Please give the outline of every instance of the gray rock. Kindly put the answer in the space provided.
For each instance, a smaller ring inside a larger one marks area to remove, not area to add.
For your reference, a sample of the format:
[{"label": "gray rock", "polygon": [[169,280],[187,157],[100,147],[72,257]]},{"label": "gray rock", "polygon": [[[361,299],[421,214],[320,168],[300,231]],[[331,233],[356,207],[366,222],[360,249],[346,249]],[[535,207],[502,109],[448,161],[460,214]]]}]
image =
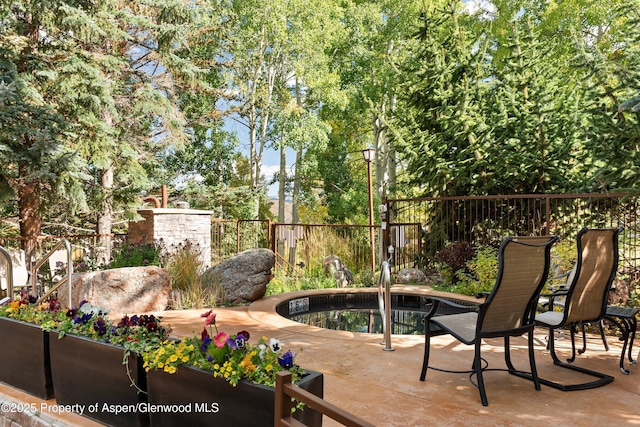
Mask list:
[{"label": "gray rock", "polygon": [[216,282],[222,285],[225,295],[225,301],[233,303],[240,303],[251,302],[264,297],[268,284],[273,277],[272,269],[275,265],[275,253],[268,249],[249,249],[221,262],[208,270],[203,276],[203,285],[208,286]]},{"label": "gray rock", "polygon": [[[74,273],[71,280],[72,286],[72,306],[77,307],[80,301],[87,300],[93,305],[107,310],[112,314],[137,314],[147,312],[165,310],[168,305],[169,295],[171,291],[171,281],[167,270],[154,266],[145,267],[129,267],[82,273]],[[65,283],[58,291],[58,298],[64,306],[68,305],[68,289]]]},{"label": "gray rock", "polygon": [[399,271],[396,277],[395,284],[403,284],[426,285],[428,282],[427,277],[421,270],[413,268],[404,268]]},{"label": "gray rock", "polygon": [[333,277],[336,281],[340,287],[346,287],[353,282],[353,274],[349,269],[340,259],[340,258],[334,255],[330,255],[323,260],[323,267],[325,274],[329,277]]}]

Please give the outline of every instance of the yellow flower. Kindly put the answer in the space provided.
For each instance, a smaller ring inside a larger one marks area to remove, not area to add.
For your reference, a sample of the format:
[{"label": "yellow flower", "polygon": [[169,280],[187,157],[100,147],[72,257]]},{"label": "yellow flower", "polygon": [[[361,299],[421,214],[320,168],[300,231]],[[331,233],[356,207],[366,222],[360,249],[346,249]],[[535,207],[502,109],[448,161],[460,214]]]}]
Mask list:
[{"label": "yellow flower", "polygon": [[257,367],[252,363],[251,358],[251,354],[247,354],[243,360],[240,364],[240,365],[244,370],[244,372],[249,373],[255,371]]},{"label": "yellow flower", "polygon": [[182,358],[182,362],[184,363],[188,362],[189,358],[190,357],[185,356]]},{"label": "yellow flower", "polygon": [[171,355],[170,360],[169,358],[170,362],[176,362],[178,360],[178,356],[176,354],[172,354],[174,355]]}]

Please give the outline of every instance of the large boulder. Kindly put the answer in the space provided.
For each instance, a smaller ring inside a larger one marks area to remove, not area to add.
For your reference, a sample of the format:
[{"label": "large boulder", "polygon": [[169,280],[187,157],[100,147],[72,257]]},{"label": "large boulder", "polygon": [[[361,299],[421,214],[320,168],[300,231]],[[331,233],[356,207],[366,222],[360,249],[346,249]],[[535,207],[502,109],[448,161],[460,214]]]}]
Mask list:
[{"label": "large boulder", "polygon": [[[73,273],[72,278],[72,306],[77,307],[82,300],[87,300],[93,305],[107,310],[111,313],[122,314],[136,314],[145,312],[160,311],[167,309],[171,287],[171,281],[167,270],[154,266],[145,267],[129,267],[82,273]],[[58,291],[59,300],[66,306],[68,302],[68,289],[65,283]]]},{"label": "large boulder", "polygon": [[265,296],[268,282],[273,278],[272,269],[275,265],[275,253],[268,249],[249,249],[221,262],[208,270],[203,277],[203,285],[210,285],[217,283],[222,285],[225,295],[225,301],[236,304],[255,301]]},{"label": "large boulder", "polygon": [[397,274],[395,282],[397,284],[427,285],[428,281],[426,275],[421,270],[413,268],[405,268],[400,270]]}]

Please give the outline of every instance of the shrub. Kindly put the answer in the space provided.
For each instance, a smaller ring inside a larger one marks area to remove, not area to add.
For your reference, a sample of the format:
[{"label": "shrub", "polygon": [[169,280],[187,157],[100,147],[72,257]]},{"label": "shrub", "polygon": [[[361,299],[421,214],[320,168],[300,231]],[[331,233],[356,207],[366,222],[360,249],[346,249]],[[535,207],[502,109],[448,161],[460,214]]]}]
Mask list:
[{"label": "shrub", "polygon": [[445,267],[441,273],[445,283],[455,284],[457,277],[457,271],[466,269],[466,263],[474,257],[475,251],[472,245],[468,242],[457,241],[449,244],[442,249],[436,256],[436,260],[444,265]]},{"label": "shrub", "polygon": [[212,283],[210,287],[204,286],[203,274],[205,273],[202,255],[202,250],[199,245],[188,240],[176,246],[171,247],[166,258],[165,267],[169,273],[173,290],[173,308],[178,309],[211,307],[216,305],[224,299],[224,293],[220,284],[216,282]]},{"label": "shrub", "polygon": [[173,289],[186,290],[194,286],[201,288],[201,275],[203,271],[202,251],[199,245],[188,240],[176,246],[174,245],[170,248],[165,267],[168,271],[170,276]]},{"label": "shrub", "polygon": [[153,243],[132,243],[122,242],[124,243],[113,247],[111,259],[107,267],[110,269],[126,267],[157,266],[162,267],[162,255],[164,252],[164,245],[161,239]]},{"label": "shrub", "polygon": [[452,289],[452,292],[468,295],[477,295],[478,293],[491,291],[494,287],[498,270],[498,250],[491,246],[482,246],[476,250],[472,259],[465,264],[465,269],[459,269],[456,273],[457,282]]}]

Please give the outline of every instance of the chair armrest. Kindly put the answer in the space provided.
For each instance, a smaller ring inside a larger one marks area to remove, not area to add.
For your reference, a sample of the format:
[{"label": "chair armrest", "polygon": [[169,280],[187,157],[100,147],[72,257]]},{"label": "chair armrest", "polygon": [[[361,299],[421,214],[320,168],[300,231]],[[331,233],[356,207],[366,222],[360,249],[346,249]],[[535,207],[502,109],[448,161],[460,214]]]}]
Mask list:
[{"label": "chair armrest", "polygon": [[549,286],[549,288],[553,293],[558,292],[567,291],[570,287],[570,285],[568,284],[560,284],[556,285],[553,285]]},{"label": "chair armrest", "polygon": [[554,305],[555,306],[559,304],[555,302],[556,298],[568,295],[569,286],[565,285],[553,285],[549,287],[552,292],[550,293],[542,293],[538,295],[537,310],[542,312],[544,311],[553,310]]},{"label": "chair armrest", "polygon": [[551,289],[553,293],[542,293],[538,295],[541,297],[545,297],[554,298],[560,296],[564,296],[568,295],[568,293],[569,287],[558,290]]},{"label": "chair armrest", "polygon": [[477,311],[481,304],[474,306],[459,304],[446,298],[434,296],[430,296],[425,299],[432,301],[432,306],[428,313],[424,316],[427,320],[432,318],[437,312],[441,303],[449,307],[463,309],[467,311]]}]

